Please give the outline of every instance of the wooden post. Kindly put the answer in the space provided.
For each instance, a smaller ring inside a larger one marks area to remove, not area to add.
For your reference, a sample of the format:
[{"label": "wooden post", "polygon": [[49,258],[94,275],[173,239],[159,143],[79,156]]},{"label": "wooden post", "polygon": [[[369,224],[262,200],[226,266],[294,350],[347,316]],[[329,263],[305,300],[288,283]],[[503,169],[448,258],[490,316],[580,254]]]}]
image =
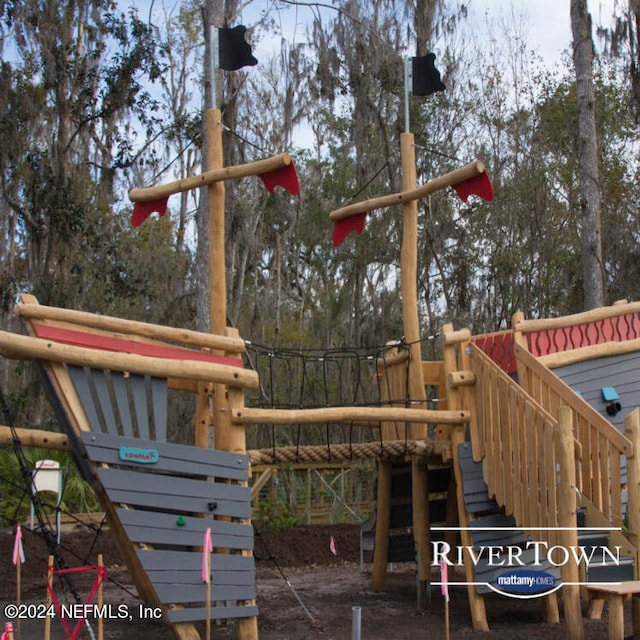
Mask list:
[{"label": "wooden post", "polygon": [[[515,354],[516,347],[519,346],[528,351],[528,344],[526,336],[520,331],[515,329],[518,323],[525,320],[525,316],[523,312],[517,312],[512,315],[512,319],[511,319],[513,334],[513,344],[514,352]],[[530,391],[526,366],[524,368],[517,359],[516,361],[519,384],[526,390]]]},{"label": "wooden post", "polygon": [[[633,447],[633,455],[627,455],[627,480],[628,502],[627,512],[628,517],[629,540],[636,551],[634,574],[636,580],[640,579],[640,573],[638,551],[640,547],[640,409],[636,409],[626,416],[624,421],[625,429],[625,434],[631,442]],[[632,608],[633,630],[634,636],[640,636],[640,597],[632,594]]]},{"label": "wooden post", "polygon": [[[572,412],[569,407],[563,406],[558,409],[557,443],[558,459],[560,470],[560,483],[558,489],[558,522],[561,544],[566,548],[577,548],[578,544],[576,511],[577,507],[577,495],[575,489],[576,474],[574,444],[572,428]],[[562,579],[564,583],[563,592],[566,632],[568,640],[584,640],[584,634],[580,599],[579,572],[579,566],[575,563],[568,562],[561,569]]]},{"label": "wooden post", "polygon": [[430,577],[429,516],[428,471],[426,461],[413,455],[411,459],[412,471],[412,492],[413,530],[417,554],[418,576],[420,587],[418,597],[418,607],[422,607],[423,594]]},{"label": "wooden post", "polygon": [[386,461],[380,460],[378,466],[378,476],[376,518],[375,540],[372,577],[372,591],[377,592],[383,591],[385,586],[387,562],[389,547],[392,472],[392,464]]},{"label": "wooden post", "polygon": [[485,603],[483,597],[477,593],[475,585],[475,572],[472,561],[467,549],[472,548],[473,543],[469,529],[469,517],[464,504],[464,491],[461,470],[459,460],[459,445],[464,442],[464,425],[452,427],[451,436],[451,441],[453,460],[453,467],[455,479],[461,542],[465,549],[464,562],[465,580],[468,584],[467,589],[473,628],[477,631],[489,631]]},{"label": "wooden post", "polygon": [[[426,408],[426,395],[422,365],[417,290],[417,242],[418,234],[417,211],[417,199],[403,204],[403,232],[401,252],[401,285],[403,322],[404,334],[410,348],[409,375],[409,397],[411,402],[415,402],[418,408]],[[403,191],[408,191],[416,188],[416,167],[414,137],[412,133],[402,133],[401,138],[402,180]],[[413,440],[427,438],[427,426],[412,424],[409,428],[409,438]]]},{"label": "wooden post", "polygon": [[[450,434],[453,461],[452,463],[455,480],[456,496],[461,542],[463,546],[470,548],[473,544],[469,529],[469,517],[464,502],[464,491],[461,470],[459,460],[459,447],[465,440],[465,429],[463,424],[452,426]],[[452,374],[458,370],[458,364],[456,355],[457,341],[449,339],[453,331],[453,325],[447,324],[442,327],[443,355],[443,367],[446,384],[447,406],[449,410],[457,410],[462,406],[460,390],[452,385]],[[473,629],[483,631],[489,631],[484,600],[477,592],[475,585],[475,571],[470,557],[466,549],[464,567]]]}]

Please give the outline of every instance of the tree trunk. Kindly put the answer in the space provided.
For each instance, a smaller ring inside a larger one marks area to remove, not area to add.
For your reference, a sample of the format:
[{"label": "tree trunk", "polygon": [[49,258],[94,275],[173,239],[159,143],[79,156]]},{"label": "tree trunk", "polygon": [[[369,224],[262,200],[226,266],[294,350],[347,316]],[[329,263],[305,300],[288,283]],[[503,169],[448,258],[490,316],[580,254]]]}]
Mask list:
[{"label": "tree trunk", "polygon": [[590,309],[604,305],[601,229],[601,194],[599,174],[599,159],[595,117],[595,95],[593,77],[593,50],[591,17],[587,10],[586,0],[571,0],[571,19],[573,39],[573,57],[576,79],[578,118],[578,160],[580,176],[580,194],[582,226],[583,274],[584,308]]}]

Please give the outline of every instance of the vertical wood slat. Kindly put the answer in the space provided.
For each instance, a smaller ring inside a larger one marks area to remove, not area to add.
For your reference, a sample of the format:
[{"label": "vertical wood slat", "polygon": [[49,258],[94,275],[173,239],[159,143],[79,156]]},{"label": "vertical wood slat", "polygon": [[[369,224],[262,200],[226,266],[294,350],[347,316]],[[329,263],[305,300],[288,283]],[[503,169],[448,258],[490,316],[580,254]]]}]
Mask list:
[{"label": "vertical wood slat", "polygon": [[150,440],[149,427],[149,417],[147,397],[147,377],[133,376],[130,380],[132,395],[138,430],[138,437],[146,440]]},{"label": "vertical wood slat", "polygon": [[113,410],[113,406],[109,391],[109,375],[105,372],[101,370],[85,370],[90,373],[100,411],[104,419],[104,425],[107,433],[117,434],[117,424]]},{"label": "vertical wood slat", "polygon": [[166,380],[153,377],[150,380],[150,388],[152,400],[153,414],[153,421],[155,432],[155,440],[161,442],[166,442],[167,438],[167,389]]},{"label": "vertical wood slat", "polygon": [[134,437],[133,425],[127,388],[126,380],[122,374],[113,372],[111,377],[119,415],[124,437]]},{"label": "vertical wood slat", "polygon": [[98,413],[96,404],[94,400],[94,394],[91,388],[89,370],[82,367],[68,366],[68,372],[88,421],[94,431],[105,432],[103,417]]},{"label": "vertical wood slat", "polygon": [[496,448],[494,456],[495,460],[496,498],[499,503],[503,505],[506,499],[505,492],[505,488],[506,484],[505,479],[505,462],[503,457],[504,453],[503,434],[505,426],[509,424],[508,407],[508,403],[504,402],[506,395],[506,386],[503,379],[496,379],[496,391],[503,401],[498,406],[498,423],[495,430],[496,438]]}]

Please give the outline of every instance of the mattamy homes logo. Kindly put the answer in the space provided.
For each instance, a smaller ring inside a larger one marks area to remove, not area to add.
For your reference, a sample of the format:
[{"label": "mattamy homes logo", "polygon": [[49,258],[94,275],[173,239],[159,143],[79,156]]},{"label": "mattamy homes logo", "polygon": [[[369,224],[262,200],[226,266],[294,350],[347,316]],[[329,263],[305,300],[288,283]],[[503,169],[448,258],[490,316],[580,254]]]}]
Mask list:
[{"label": "mattamy homes logo", "polygon": [[[484,587],[508,597],[525,599],[540,597],[554,592],[562,586],[559,574],[563,567],[571,563],[575,566],[580,565],[584,567],[608,565],[619,567],[621,562],[621,546],[610,547],[603,545],[577,545],[573,546],[551,545],[547,542],[530,540],[514,545],[505,544],[457,545],[453,548],[445,541],[431,540],[431,565],[441,569],[441,581],[432,583],[443,588],[474,585]],[[484,574],[491,573],[491,581],[464,582],[450,581],[445,576],[450,575],[448,568],[463,567],[468,560],[476,570],[481,566]],[[528,533],[534,531],[568,531],[560,528],[480,527],[432,527],[430,531],[449,532],[467,531],[471,532],[492,531]],[[621,530],[620,528],[587,528],[589,532],[608,532]],[[583,585],[587,582],[577,582],[572,584]]]}]

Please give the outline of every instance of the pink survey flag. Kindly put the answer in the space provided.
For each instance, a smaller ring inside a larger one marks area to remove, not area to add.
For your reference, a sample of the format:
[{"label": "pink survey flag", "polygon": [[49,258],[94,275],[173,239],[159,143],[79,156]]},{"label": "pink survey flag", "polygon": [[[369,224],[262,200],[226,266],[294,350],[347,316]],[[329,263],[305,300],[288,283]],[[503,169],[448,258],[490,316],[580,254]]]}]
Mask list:
[{"label": "pink survey flag", "polygon": [[332,535],[330,538],[330,549],[331,553],[335,556],[338,556],[334,538]]},{"label": "pink survey flag", "polygon": [[17,565],[19,560],[21,564],[25,562],[25,557],[22,540],[22,534],[20,525],[18,523],[16,530],[12,559],[13,565]]},{"label": "pink survey flag", "polygon": [[204,539],[202,555],[202,581],[208,584],[210,581],[210,561],[209,555],[213,550],[211,534],[211,529],[207,528],[204,535]]},{"label": "pink survey flag", "polygon": [[445,543],[446,552],[443,555],[441,559],[441,593],[447,603],[449,601],[448,576],[448,566],[446,556],[450,550],[449,545]]}]

